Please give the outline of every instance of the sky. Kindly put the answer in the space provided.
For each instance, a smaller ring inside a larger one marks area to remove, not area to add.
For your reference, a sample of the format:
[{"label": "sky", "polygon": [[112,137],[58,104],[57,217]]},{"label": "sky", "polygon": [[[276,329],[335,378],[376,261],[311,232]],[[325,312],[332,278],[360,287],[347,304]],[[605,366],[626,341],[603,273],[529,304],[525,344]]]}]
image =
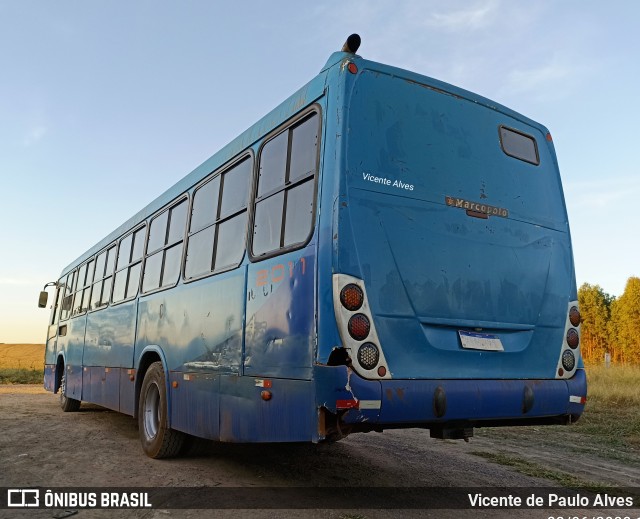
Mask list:
[{"label": "sky", "polygon": [[640,79],[640,1],[541,0],[517,3],[511,0],[303,1],[265,1],[71,0],[0,0],[0,342],[9,343],[44,343],[49,311],[37,308],[38,293],[46,282],[56,280],[63,268],[315,76],[333,51],[339,50],[348,35],[356,31],[362,38],[360,56],[418,72],[481,94],[546,125],[552,133],[560,167],[572,233],[577,282],[600,285],[608,294],[621,295],[629,276],[640,276],[640,233],[637,229],[640,177],[637,159]]}]

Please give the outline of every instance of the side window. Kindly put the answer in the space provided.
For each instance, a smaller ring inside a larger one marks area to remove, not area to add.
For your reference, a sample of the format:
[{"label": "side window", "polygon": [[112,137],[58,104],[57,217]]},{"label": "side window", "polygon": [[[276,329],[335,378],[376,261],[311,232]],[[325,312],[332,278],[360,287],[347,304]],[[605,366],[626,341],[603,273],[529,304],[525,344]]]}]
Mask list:
[{"label": "side window", "polygon": [[305,243],[312,230],[315,186],[314,182],[318,159],[319,135],[319,118],[317,113],[313,113],[265,143],[260,153],[259,176],[255,202],[252,247],[252,256],[261,256],[286,248],[291,248]]},{"label": "side window", "polygon": [[65,278],[63,278],[58,281],[58,283],[56,291],[55,300],[52,310],[50,323],[51,325],[55,324],[60,317],[59,311],[64,294]]},{"label": "side window", "polygon": [[513,129],[511,129],[500,125],[499,130],[501,146],[505,154],[510,156],[535,165],[539,165],[540,160],[536,141],[534,137]]},{"label": "side window", "polygon": [[245,248],[245,234],[247,219],[247,202],[252,169],[252,157],[247,157],[240,162],[213,178],[195,191],[191,214],[185,268],[185,279],[191,279],[237,266],[242,260]]},{"label": "side window", "polygon": [[178,281],[182,256],[182,247],[188,207],[188,199],[183,200],[154,218],[151,222],[143,278],[142,291],[147,292],[162,287],[174,285]]},{"label": "side window", "polygon": [[64,290],[64,295],[62,301],[61,320],[65,320],[70,317],[73,306],[74,286],[74,282],[77,272],[76,270],[75,270],[68,274],[64,282],[64,288],[60,290]]},{"label": "side window", "polygon": [[119,244],[113,288],[112,302],[117,302],[134,297],[138,292],[141,270],[145,236],[146,234],[146,227],[141,227],[132,233],[121,239]]},{"label": "side window", "polygon": [[91,286],[93,280],[94,270],[94,261],[93,259],[81,266],[78,272],[76,292],[74,298],[74,305],[73,316],[78,315],[86,312],[88,308],[90,296]]},{"label": "side window", "polygon": [[92,288],[90,305],[89,309],[93,310],[104,307],[108,305],[112,284],[116,253],[116,248],[114,244],[99,254],[96,259],[94,280]]}]

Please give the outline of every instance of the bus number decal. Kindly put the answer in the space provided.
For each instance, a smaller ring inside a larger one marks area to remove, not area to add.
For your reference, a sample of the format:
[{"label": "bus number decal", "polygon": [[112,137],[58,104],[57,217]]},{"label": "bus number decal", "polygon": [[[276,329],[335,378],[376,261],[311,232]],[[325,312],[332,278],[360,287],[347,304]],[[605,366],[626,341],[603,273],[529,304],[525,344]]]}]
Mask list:
[{"label": "bus number decal", "polygon": [[[270,283],[275,284],[281,282],[285,277],[285,276],[288,269],[289,279],[293,278],[295,263],[290,261],[286,265],[284,264],[278,264],[273,266],[271,270],[265,269],[257,271],[256,278],[256,286],[260,287],[265,286]],[[301,265],[301,274],[304,275],[306,268],[306,258],[302,257],[299,261]]]}]

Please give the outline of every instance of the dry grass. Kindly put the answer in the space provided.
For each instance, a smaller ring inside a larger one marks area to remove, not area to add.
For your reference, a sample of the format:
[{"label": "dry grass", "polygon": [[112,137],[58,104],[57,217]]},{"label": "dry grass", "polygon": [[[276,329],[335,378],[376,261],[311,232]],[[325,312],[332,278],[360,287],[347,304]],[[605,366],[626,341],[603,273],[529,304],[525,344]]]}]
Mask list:
[{"label": "dry grass", "polygon": [[602,366],[587,366],[588,396],[584,413],[576,424],[569,426],[521,427],[510,428],[480,429],[477,435],[497,439],[506,439],[525,443],[533,441],[550,448],[563,446],[575,452],[636,465],[640,460],[640,378],[640,366],[630,366],[612,365],[609,369]]},{"label": "dry grass", "polygon": [[612,366],[608,368],[601,366],[588,366],[586,370],[588,379],[588,400],[584,416],[577,425],[579,431],[596,439],[605,445],[609,445],[623,450],[640,451],[640,392],[637,388],[640,384],[640,366]]},{"label": "dry grass", "polygon": [[43,378],[44,352],[45,346],[42,344],[0,344],[0,384],[28,384],[41,383]]},{"label": "dry grass", "polygon": [[43,369],[44,359],[44,352],[45,346],[42,344],[0,344],[0,368],[18,369],[39,370]]},{"label": "dry grass", "polygon": [[608,368],[601,366],[587,366],[586,371],[588,379],[588,393],[589,405],[594,407],[619,408],[626,409],[630,407],[640,407],[640,392],[637,388],[640,384],[640,366],[612,366]]}]

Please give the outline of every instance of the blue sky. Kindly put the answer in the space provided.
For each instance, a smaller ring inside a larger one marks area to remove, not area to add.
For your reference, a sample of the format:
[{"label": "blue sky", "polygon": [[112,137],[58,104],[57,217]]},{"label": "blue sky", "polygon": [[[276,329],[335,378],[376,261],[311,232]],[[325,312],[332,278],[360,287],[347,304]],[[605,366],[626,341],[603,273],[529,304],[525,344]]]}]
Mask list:
[{"label": "blue sky", "polygon": [[600,284],[606,292],[620,296],[628,276],[640,276],[640,234],[637,229],[640,173],[637,162],[640,78],[639,1],[598,2],[582,0],[519,2],[505,0],[461,1],[419,0],[402,2],[353,0],[310,3],[295,1],[267,2],[158,1],[0,0],[0,291],[0,342],[44,342],[49,311],[36,309],[37,296],[44,283],[56,279],[61,269],[313,77],[352,31],[363,38],[360,56],[409,69],[485,95],[548,126],[553,136],[561,170],[572,232],[578,283]]}]

